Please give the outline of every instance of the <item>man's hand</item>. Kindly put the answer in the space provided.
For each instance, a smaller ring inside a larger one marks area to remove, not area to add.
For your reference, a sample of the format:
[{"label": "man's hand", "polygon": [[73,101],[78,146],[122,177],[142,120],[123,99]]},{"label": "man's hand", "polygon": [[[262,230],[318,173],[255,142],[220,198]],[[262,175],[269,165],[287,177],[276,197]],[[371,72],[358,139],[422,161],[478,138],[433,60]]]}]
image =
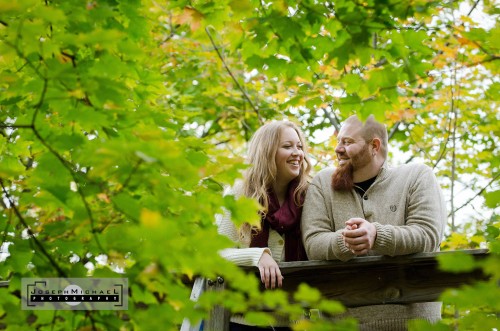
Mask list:
[{"label": "man's hand", "polygon": [[376,228],[373,224],[363,219],[359,218],[352,218],[345,222],[346,226],[343,232],[344,243],[347,248],[351,250],[354,254],[359,256],[367,254],[369,250],[373,247],[377,235]]},{"label": "man's hand", "polygon": [[274,289],[276,286],[281,287],[283,278],[280,270],[278,265],[268,252],[264,252],[261,257],[259,261],[258,266],[260,272],[261,280],[265,285],[266,289],[269,288]]}]

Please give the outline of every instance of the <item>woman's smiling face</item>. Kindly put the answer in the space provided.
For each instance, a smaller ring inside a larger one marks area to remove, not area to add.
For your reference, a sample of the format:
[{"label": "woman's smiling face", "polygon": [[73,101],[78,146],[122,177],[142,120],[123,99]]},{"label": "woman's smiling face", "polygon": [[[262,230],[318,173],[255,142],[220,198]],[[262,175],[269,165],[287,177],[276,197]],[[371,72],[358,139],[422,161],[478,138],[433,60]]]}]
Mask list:
[{"label": "woman's smiling face", "polygon": [[280,141],[275,156],[275,160],[277,171],[277,182],[288,183],[299,176],[304,157],[303,146],[298,134],[293,128],[287,127],[282,129],[280,137]]}]

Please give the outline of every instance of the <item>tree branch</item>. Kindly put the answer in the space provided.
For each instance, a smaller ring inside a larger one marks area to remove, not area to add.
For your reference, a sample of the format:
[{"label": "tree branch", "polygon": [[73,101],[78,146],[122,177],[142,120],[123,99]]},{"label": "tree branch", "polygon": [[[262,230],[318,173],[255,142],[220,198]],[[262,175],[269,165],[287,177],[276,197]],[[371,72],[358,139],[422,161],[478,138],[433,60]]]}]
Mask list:
[{"label": "tree branch", "polygon": [[40,134],[36,128],[33,128],[33,132],[38,139],[61,163],[68,171],[76,185],[77,191],[83,203],[90,221],[91,229],[91,233],[92,233],[98,247],[103,251],[104,250],[98,238],[96,233],[98,232],[95,226],[95,221],[92,212],[83,192],[81,188],[80,182],[68,161],[63,158],[58,152],[54,150],[52,146],[50,146]]},{"label": "tree branch", "polygon": [[[433,169],[437,167],[437,166],[443,158],[446,152],[448,144],[450,140],[452,129],[453,119],[450,118],[448,124],[447,134],[443,149],[440,153],[437,159],[433,165],[432,167]],[[452,113],[454,108],[453,101],[454,103],[454,99],[452,95],[451,108],[450,113]]]},{"label": "tree branch", "polygon": [[479,196],[492,184],[498,179],[500,178],[500,173],[499,173],[489,181],[479,192],[459,207],[451,211],[448,216],[449,216],[453,213],[455,213],[469,204]]},{"label": "tree branch", "polygon": [[[455,191],[456,171],[456,138],[457,140],[456,134],[458,117],[458,113],[457,108],[455,105],[455,99],[454,90],[452,87],[451,96],[451,111],[453,115],[451,136],[452,138],[452,158],[451,181],[450,191],[451,199],[451,210],[455,209],[454,208],[454,195]],[[452,224],[451,225],[451,231],[453,232],[456,230],[455,217],[454,211],[451,215]],[[457,83],[456,74],[455,70],[453,77],[453,85],[457,88],[458,92],[460,87],[459,87]],[[457,96],[457,100],[460,98]]]},{"label": "tree branch", "polygon": [[425,157],[429,159],[429,160],[432,159],[430,155],[429,155],[425,149],[420,146],[419,146],[418,142],[414,139],[410,130],[408,130],[408,135],[409,139],[413,142],[413,145],[417,146],[417,147],[425,156]]},{"label": "tree branch", "polygon": [[129,184],[132,177],[137,171],[140,166],[143,162],[142,158],[141,160],[140,158],[133,168],[124,182],[119,192],[123,191],[128,185]]},{"label": "tree branch", "polygon": [[399,125],[403,122],[399,121],[394,124],[394,125],[391,129],[388,135],[388,140],[390,140],[398,130],[399,126]]},{"label": "tree branch", "polygon": [[222,61],[223,65],[228,73],[235,83],[238,88],[242,93],[244,97],[248,102],[257,115],[260,124],[263,124],[263,120],[260,114],[259,110],[253,103],[247,94],[234,75],[229,68],[227,64],[224,59],[224,58],[219,50],[219,48],[215,43],[212,36],[209,31],[209,27],[206,27],[205,30],[220,60]]},{"label": "tree branch", "polygon": [[[340,131],[340,124],[334,113],[332,114],[336,117],[334,119],[329,112],[328,112],[326,108],[322,108],[324,112],[326,118],[329,120],[330,124],[334,126],[334,127],[337,132]],[[330,108],[333,109],[332,105],[330,105]]]},{"label": "tree branch", "polygon": [[2,178],[0,178],[0,185],[5,195],[5,197],[8,201],[10,206],[18,218],[21,223],[27,231],[29,236],[43,255],[49,260],[49,262],[56,270],[61,277],[67,277],[66,273],[64,272],[52,257],[41,243],[35,236],[31,229],[18,209],[11,197],[6,187],[5,186]]},{"label": "tree branch", "polygon": [[44,77],[41,73],[20,51],[16,46],[10,44],[10,46],[14,48],[19,57],[23,58],[26,62],[44,82],[42,92],[41,92],[39,101],[33,106],[34,110],[35,110],[32,116],[31,123],[29,126],[21,125],[18,127],[30,128],[41,143],[54,155],[69,172],[75,183],[77,187],[77,191],[81,198],[83,202],[88,215],[90,220],[93,235],[98,247],[103,251],[104,251],[98,239],[96,234],[95,223],[92,213],[81,188],[79,181],[70,165],[68,163],[59,153],[52,148],[39,133],[35,126],[36,119],[39,111],[44,102],[47,90],[48,84],[48,79]]},{"label": "tree branch", "polygon": [[476,8],[478,4],[480,1],[481,0],[476,0],[476,1],[467,15],[469,17]]},{"label": "tree branch", "polygon": [[498,55],[492,55],[491,57],[480,61],[471,63],[464,66],[465,67],[469,68],[472,67],[486,63],[495,61],[500,59],[500,56]]}]

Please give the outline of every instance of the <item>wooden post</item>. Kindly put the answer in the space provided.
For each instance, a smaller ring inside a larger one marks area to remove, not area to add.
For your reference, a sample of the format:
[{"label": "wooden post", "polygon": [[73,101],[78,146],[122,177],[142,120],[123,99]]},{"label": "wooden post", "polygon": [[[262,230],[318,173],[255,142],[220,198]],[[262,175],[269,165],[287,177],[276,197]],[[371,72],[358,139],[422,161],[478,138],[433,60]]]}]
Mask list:
[{"label": "wooden post", "polygon": [[[220,306],[215,306],[211,312],[208,320],[204,324],[204,331],[229,331],[229,323],[230,315],[228,311],[224,308]],[[205,287],[207,291],[221,291],[225,289],[226,285],[224,279],[218,276],[216,280],[207,279]]]},{"label": "wooden post", "polygon": [[[205,278],[199,277],[197,278],[196,278],[194,283],[193,286],[190,298],[191,301],[197,302],[200,296],[205,290]],[[181,326],[180,331],[200,331],[201,324],[201,320],[193,324],[186,318],[185,317]]]}]

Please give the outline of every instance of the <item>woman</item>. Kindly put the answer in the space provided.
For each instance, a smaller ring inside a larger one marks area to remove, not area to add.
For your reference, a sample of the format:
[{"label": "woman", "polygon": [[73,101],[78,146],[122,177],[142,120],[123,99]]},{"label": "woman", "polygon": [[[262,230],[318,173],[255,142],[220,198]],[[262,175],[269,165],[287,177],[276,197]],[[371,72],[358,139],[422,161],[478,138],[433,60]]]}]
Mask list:
[{"label": "woman", "polygon": [[[278,121],[265,124],[257,130],[249,143],[247,161],[250,166],[245,173],[243,181],[236,186],[234,194],[256,199],[262,206],[260,228],[253,228],[247,223],[237,229],[231,221],[228,214],[218,220],[219,233],[224,234],[237,243],[242,248],[230,248],[222,251],[220,255],[240,266],[258,266],[260,273],[260,277],[266,288],[281,287],[283,278],[277,263],[281,261],[291,261],[308,260],[301,240],[300,223],[303,202],[308,183],[311,166],[307,153],[306,142],[300,129],[293,123],[286,121]],[[259,328],[247,327],[242,317],[234,316],[231,319],[231,330],[255,330]],[[278,322],[279,326],[290,324],[288,320],[283,320]],[[281,329],[273,326],[275,330]]]}]

